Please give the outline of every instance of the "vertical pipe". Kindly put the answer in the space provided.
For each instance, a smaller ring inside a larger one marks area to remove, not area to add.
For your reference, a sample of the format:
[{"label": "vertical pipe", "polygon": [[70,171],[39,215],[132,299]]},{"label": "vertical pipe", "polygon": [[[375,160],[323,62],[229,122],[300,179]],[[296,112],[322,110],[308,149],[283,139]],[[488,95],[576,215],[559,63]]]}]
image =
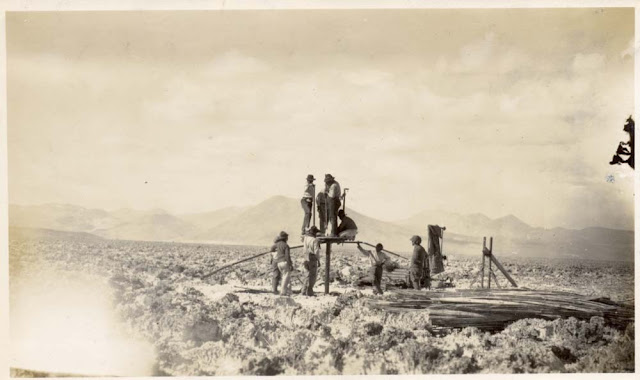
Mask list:
[{"label": "vertical pipe", "polygon": [[316,187],[314,184],[313,189],[313,197],[311,200],[311,210],[313,210],[313,224],[315,227],[316,223]]},{"label": "vertical pipe", "polygon": [[313,192],[312,203],[311,208],[312,206],[313,220],[313,226],[316,226],[316,197],[315,184],[313,187]]},{"label": "vertical pipe", "polygon": [[343,211],[346,215],[346,200],[347,190],[346,188],[343,192]]},{"label": "vertical pipe", "polygon": [[329,295],[329,289],[330,271],[330,267],[331,247],[331,243],[327,241],[326,245],[325,272],[325,279],[324,284],[325,290],[325,294]]}]

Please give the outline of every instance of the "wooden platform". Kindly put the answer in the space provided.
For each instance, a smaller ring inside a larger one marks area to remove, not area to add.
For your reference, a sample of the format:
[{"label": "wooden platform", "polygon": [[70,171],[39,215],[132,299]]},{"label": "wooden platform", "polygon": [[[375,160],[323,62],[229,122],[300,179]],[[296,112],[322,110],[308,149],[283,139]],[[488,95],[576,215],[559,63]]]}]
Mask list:
[{"label": "wooden platform", "polygon": [[433,327],[448,329],[454,328],[475,327],[489,331],[498,331],[515,321],[527,318],[537,318],[549,320],[573,317],[582,320],[588,320],[594,316],[602,316],[609,325],[624,329],[628,323],[634,321],[634,310],[633,305],[619,304],[606,299],[594,299],[573,293],[533,290],[518,288],[509,289],[454,289],[435,291],[423,291],[395,289],[389,291],[381,298],[372,299],[368,301],[369,306],[393,312],[405,312],[413,310],[427,310]]}]

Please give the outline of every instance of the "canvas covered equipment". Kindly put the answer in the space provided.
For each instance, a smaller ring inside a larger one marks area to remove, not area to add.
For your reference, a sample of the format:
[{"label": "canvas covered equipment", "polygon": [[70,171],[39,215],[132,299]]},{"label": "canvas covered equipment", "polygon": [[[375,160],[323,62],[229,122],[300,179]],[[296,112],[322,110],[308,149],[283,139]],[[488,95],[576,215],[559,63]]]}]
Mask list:
[{"label": "canvas covered equipment", "polygon": [[428,225],[428,248],[427,253],[429,262],[430,272],[431,276],[444,272],[444,264],[443,257],[441,249],[440,238],[442,238],[443,228],[437,225]]}]

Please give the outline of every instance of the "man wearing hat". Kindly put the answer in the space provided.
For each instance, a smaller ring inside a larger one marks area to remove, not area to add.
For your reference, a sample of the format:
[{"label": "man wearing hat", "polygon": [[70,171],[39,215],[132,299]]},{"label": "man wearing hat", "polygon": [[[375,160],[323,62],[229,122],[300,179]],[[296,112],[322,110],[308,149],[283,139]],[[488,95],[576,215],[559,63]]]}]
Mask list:
[{"label": "man wearing hat", "polygon": [[331,174],[325,174],[325,182],[327,190],[326,203],[328,218],[327,222],[328,222],[327,236],[337,236],[337,214],[341,204],[340,199],[341,194],[341,190],[340,185]]},{"label": "man wearing hat", "polygon": [[409,270],[409,274],[408,285],[416,290],[420,290],[422,280],[425,275],[427,287],[430,287],[428,278],[429,274],[429,263],[428,263],[426,250],[421,245],[421,238],[415,234],[410,239],[413,245],[413,253],[411,258],[411,262]]},{"label": "man wearing hat", "polygon": [[306,179],[307,183],[305,186],[303,194],[301,201],[301,205],[304,211],[304,215],[301,234],[304,235],[309,227],[312,215],[313,202],[315,195],[315,185],[312,183],[315,179],[313,175],[309,174]]},{"label": "man wearing hat", "polygon": [[314,292],[313,288],[317,278],[317,271],[320,264],[319,258],[321,251],[319,240],[316,237],[319,231],[316,226],[312,226],[304,237],[303,244],[303,254],[306,255],[306,259],[303,264],[306,274],[303,283],[302,294],[308,296],[314,296]]},{"label": "man wearing hat", "polygon": [[281,231],[274,241],[275,244],[271,247],[271,251],[274,252],[272,259],[272,289],[274,294],[278,294],[278,284],[281,278],[282,280],[282,287],[280,291],[280,295],[291,295],[290,278],[293,265],[290,255],[290,248],[287,243],[288,239],[288,235],[285,231]]},{"label": "man wearing hat", "polygon": [[387,255],[382,251],[384,246],[380,243],[376,244],[376,254],[368,250],[364,250],[360,245],[360,243],[357,243],[357,247],[362,254],[368,257],[371,263],[370,272],[373,278],[373,283],[374,289],[373,293],[382,295],[383,293],[381,286],[382,277],[383,271],[383,266],[389,259]]}]

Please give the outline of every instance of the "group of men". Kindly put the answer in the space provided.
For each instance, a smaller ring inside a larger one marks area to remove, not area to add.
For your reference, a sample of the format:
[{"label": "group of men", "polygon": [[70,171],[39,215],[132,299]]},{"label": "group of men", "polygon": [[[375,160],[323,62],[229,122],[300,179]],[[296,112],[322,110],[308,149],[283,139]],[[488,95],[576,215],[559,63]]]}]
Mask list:
[{"label": "group of men", "polygon": [[[357,227],[354,221],[345,214],[344,209],[340,210],[344,196],[341,192],[340,185],[331,174],[326,174],[324,179],[325,187],[323,191],[316,194],[314,181],[315,177],[309,173],[306,179],[307,183],[305,184],[301,204],[304,214],[301,232],[303,236],[309,231],[312,218],[313,203],[315,198],[319,219],[319,233],[331,237],[345,237],[354,238],[357,233]],[[341,221],[340,225],[336,224],[338,216]]]},{"label": "group of men", "polygon": [[[316,196],[315,192],[314,177],[311,173],[307,176],[301,204],[304,214],[302,227],[304,281],[301,294],[308,296],[313,296],[318,269],[320,265],[320,234],[331,237],[344,237],[353,241],[358,231],[355,222],[345,214],[344,208],[340,209],[345,196],[341,194],[340,185],[330,173],[325,175],[325,189]],[[293,267],[287,233],[282,230],[275,239],[272,248],[271,270],[272,276],[272,289],[275,294],[285,295],[291,295],[291,278]],[[419,289],[424,286],[430,287],[429,279],[430,273],[426,250],[421,245],[421,237],[414,236],[410,239],[414,247],[409,270],[408,284],[415,289]],[[383,294],[381,284],[384,265],[389,262],[389,258],[384,252],[383,244],[378,243],[375,247],[375,252],[363,249],[358,242],[357,249],[371,261],[370,273],[373,279],[374,294]],[[319,216],[320,229],[314,225],[310,226],[311,222],[314,199],[315,199]],[[338,216],[341,221],[340,225],[336,225]],[[280,291],[277,289],[281,285]]]},{"label": "group of men", "polygon": [[[274,293],[286,296],[291,295],[291,273],[293,269],[293,265],[288,244],[288,234],[282,231],[276,238],[271,249],[273,253],[271,262],[272,280],[272,289]],[[304,279],[301,293],[306,296],[314,296],[314,287],[317,277],[318,269],[321,265],[320,260],[320,242],[318,238],[319,229],[313,225],[306,233],[303,240],[303,254],[305,258],[303,263],[304,273]],[[413,236],[410,240],[413,246],[413,253],[411,259],[407,282],[410,287],[419,290],[423,287],[430,288],[430,268],[426,250],[421,246],[422,239],[418,236]],[[381,286],[384,267],[389,261],[389,257],[385,254],[383,245],[379,243],[375,246],[375,253],[364,249],[357,243],[358,250],[370,260],[370,274],[373,279],[374,294],[384,294]],[[278,293],[278,287],[281,283],[282,287]]]},{"label": "group of men", "polygon": [[[291,276],[293,269],[293,265],[288,244],[288,234],[282,230],[274,241],[271,251],[273,252],[271,261],[272,287],[274,294],[279,294],[285,296],[291,295]],[[305,259],[303,265],[305,276],[303,281],[302,294],[308,296],[314,296],[314,288],[317,277],[318,268],[320,267],[320,243],[317,237],[319,231],[316,226],[311,226],[304,236],[303,243]],[[281,284],[280,292],[278,292],[278,286]]]}]

